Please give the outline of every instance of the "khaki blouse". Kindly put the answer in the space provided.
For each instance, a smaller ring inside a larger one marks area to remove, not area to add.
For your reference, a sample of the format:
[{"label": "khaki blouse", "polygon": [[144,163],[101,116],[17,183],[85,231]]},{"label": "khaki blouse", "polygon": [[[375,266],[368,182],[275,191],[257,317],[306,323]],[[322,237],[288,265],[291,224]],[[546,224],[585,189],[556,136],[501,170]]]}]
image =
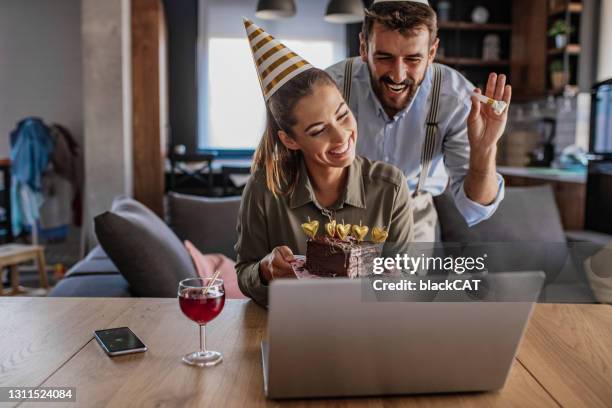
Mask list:
[{"label": "khaki blouse", "polygon": [[[261,305],[267,305],[268,297],[268,286],[261,282],[259,272],[259,262],[277,246],[288,246],[295,255],[305,255],[307,238],[300,225],[308,220],[308,216],[312,220],[318,220],[320,224],[317,235],[325,234],[324,224],[330,220],[317,202],[305,165],[302,161],[295,191],[291,195],[275,197],[266,185],[264,172],[259,170],[250,178],[243,193],[237,224],[238,240],[235,246],[237,257],[236,268],[240,290]],[[413,238],[413,217],[411,209],[411,199],[405,177],[399,169],[391,165],[357,156],[348,169],[347,184],[343,195],[339,201],[328,209],[332,211],[337,222],[368,225],[371,231],[374,226],[387,227],[389,234],[383,249],[383,256],[395,256],[395,254],[409,252],[410,244]],[[369,232],[365,240],[371,239]]]}]

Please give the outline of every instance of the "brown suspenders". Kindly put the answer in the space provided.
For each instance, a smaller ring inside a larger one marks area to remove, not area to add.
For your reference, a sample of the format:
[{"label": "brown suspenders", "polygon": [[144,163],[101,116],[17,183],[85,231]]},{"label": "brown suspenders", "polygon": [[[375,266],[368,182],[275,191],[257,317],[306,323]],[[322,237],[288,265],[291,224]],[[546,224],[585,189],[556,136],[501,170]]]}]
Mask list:
[{"label": "brown suspenders", "polygon": [[421,168],[418,181],[413,196],[419,194],[424,185],[430,169],[438,134],[438,117],[440,93],[441,88],[442,76],[441,67],[435,63],[433,65],[433,82],[431,92],[431,98],[430,109],[426,121],[426,137],[422,148],[421,157]]},{"label": "brown suspenders", "polygon": [[344,80],[342,92],[343,96],[345,100],[346,104],[350,106],[350,101],[352,82],[352,70],[354,58],[349,58],[346,62],[345,67]]},{"label": "brown suspenders", "polygon": [[[433,65],[433,78],[432,82],[430,110],[426,119],[426,136],[421,153],[421,168],[417,184],[413,196],[419,194],[424,185],[431,166],[438,135],[438,116],[440,95],[442,79],[442,72],[441,67],[435,63]],[[348,58],[345,65],[344,79],[342,93],[346,103],[350,105],[354,58]]]}]

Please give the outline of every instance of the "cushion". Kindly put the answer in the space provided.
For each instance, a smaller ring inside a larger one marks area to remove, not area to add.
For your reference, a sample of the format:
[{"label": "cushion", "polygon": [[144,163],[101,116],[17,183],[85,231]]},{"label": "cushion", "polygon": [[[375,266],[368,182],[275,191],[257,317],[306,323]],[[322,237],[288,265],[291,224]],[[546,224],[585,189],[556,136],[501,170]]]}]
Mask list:
[{"label": "cushion", "polygon": [[612,268],[609,266],[612,265],[612,244],[609,244],[602,249],[597,253],[591,257],[585,260],[585,265],[586,275],[594,295],[598,302],[612,304]]},{"label": "cushion", "polygon": [[203,253],[220,253],[232,259],[236,258],[234,246],[237,241],[237,233],[236,229],[237,219],[241,198],[238,196],[234,197],[212,198],[170,193],[169,198],[169,210],[170,226],[181,240],[188,240]]},{"label": "cushion", "polygon": [[464,219],[457,209],[452,195],[448,190],[434,199],[438,213],[441,230],[441,236],[446,246],[450,247],[449,243],[461,243],[461,256],[487,256],[486,266],[489,272],[543,270],[546,274],[548,282],[553,282],[569,261],[566,240],[552,190],[549,185],[528,187],[506,187],[505,196],[495,213],[489,218],[469,228]]},{"label": "cushion", "polygon": [[456,208],[452,194],[448,191],[434,198],[441,227],[442,240],[450,242],[514,242],[526,240],[544,242],[566,242],[566,240],[557,206],[555,202],[553,191],[549,185],[529,187],[506,187],[505,196],[495,213],[489,218],[470,228]]},{"label": "cushion", "polygon": [[95,229],[96,235],[102,247],[130,285],[130,289],[135,296],[148,297],[176,297],[179,282],[183,279],[196,277],[197,273],[189,255],[181,242],[165,223],[151,211],[133,199],[120,197],[113,202],[112,210],[95,217]]},{"label": "cushion", "polygon": [[108,259],[108,256],[101,246],[97,245],[86,255],[85,259],[89,260],[102,259]]},{"label": "cushion", "polygon": [[197,271],[198,275],[202,278],[212,277],[216,270],[221,270],[220,278],[223,280],[224,284],[226,298],[231,299],[246,299],[238,287],[237,274],[235,270],[235,262],[221,254],[202,254],[190,241],[185,241],[185,246],[193,261]]}]

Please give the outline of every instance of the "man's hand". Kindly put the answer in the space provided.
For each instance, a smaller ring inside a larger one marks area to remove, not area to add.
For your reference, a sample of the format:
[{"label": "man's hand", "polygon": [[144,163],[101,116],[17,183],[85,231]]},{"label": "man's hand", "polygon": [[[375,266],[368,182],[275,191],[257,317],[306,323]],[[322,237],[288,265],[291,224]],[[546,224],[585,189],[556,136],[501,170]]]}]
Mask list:
[{"label": "man's hand", "polygon": [[[465,192],[468,198],[483,205],[488,205],[496,199],[498,187],[495,158],[497,153],[497,143],[505,130],[512,91],[511,86],[506,84],[506,76],[502,74],[490,73],[486,87],[485,96],[498,100],[503,100],[507,105],[502,115],[497,115],[491,106],[485,105],[472,96],[472,107],[467,120],[468,134],[470,149],[470,160],[469,171],[464,183]],[[474,92],[481,93],[479,88]]]},{"label": "man's hand", "polygon": [[[508,107],[510,103],[512,91],[511,86],[506,84],[506,76],[502,74],[498,76],[496,73],[490,73],[486,87],[485,96],[490,98],[504,101],[507,105],[505,111],[500,115],[496,114],[491,106],[482,104],[476,97],[472,96],[472,107],[468,119],[468,137],[470,145],[472,151],[485,150],[496,146],[497,142],[501,137],[505,129],[508,115]],[[482,93],[480,89],[475,89],[475,93]]]},{"label": "man's hand", "polygon": [[265,285],[266,284],[275,279],[284,278],[297,278],[290,263],[295,259],[290,248],[286,246],[280,246],[274,248],[271,253],[265,256],[260,262],[260,277]]}]

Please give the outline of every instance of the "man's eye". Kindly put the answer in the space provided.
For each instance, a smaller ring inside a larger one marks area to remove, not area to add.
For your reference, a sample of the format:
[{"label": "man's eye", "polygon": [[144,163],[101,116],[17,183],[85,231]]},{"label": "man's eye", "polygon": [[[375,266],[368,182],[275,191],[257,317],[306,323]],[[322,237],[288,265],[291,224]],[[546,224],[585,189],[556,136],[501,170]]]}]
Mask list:
[{"label": "man's eye", "polygon": [[338,119],[339,121],[343,120],[348,117],[348,112],[349,114],[348,110],[346,111],[340,115]]}]

